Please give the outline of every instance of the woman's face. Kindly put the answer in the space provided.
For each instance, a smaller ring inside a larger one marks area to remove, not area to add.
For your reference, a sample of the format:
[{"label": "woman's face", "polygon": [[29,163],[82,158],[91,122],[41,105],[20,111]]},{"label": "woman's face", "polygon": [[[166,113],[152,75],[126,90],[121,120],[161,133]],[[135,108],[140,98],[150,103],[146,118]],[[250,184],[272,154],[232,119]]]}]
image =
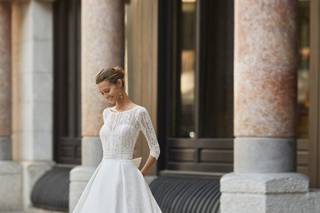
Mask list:
[{"label": "woman's face", "polygon": [[[113,106],[115,105],[117,100],[119,96],[119,92],[121,92],[121,81],[119,79],[118,82],[115,84],[111,83],[110,81],[105,80],[97,84],[98,91],[99,91],[101,95],[105,98],[108,106]],[[120,85],[119,82],[119,80],[120,81]]]}]

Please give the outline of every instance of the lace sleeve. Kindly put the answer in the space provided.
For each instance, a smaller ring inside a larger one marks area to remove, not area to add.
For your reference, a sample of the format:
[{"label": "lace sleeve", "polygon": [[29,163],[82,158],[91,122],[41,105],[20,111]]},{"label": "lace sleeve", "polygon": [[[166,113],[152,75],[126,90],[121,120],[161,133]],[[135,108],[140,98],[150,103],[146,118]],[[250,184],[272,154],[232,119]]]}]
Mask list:
[{"label": "lace sleeve", "polygon": [[158,141],[156,135],[155,131],[152,124],[151,119],[147,110],[145,109],[144,109],[139,113],[139,117],[140,127],[144,135],[147,140],[148,145],[150,150],[150,155],[151,155],[157,159],[159,159],[158,158],[160,154],[160,149]]}]

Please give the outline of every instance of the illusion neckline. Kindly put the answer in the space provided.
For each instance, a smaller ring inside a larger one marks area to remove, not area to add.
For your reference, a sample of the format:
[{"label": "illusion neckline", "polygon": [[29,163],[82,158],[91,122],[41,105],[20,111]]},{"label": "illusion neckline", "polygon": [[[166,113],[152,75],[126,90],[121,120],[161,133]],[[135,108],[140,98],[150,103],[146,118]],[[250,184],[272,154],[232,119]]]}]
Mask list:
[{"label": "illusion neckline", "polygon": [[119,111],[111,108],[109,108],[109,112],[110,111],[114,113],[122,113],[130,111],[138,107],[139,105],[136,104],[136,105],[132,107],[129,109],[123,111]]}]

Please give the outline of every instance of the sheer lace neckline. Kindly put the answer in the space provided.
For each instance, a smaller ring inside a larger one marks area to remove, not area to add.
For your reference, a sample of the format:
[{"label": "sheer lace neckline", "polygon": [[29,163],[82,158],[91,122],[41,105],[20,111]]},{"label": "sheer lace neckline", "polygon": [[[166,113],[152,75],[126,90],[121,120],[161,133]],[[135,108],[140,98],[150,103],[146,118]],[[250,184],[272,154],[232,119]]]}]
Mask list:
[{"label": "sheer lace neckline", "polygon": [[122,113],[130,111],[138,107],[140,105],[136,105],[126,110],[122,111],[115,110],[114,108],[109,108],[109,112],[110,111],[114,113]]}]

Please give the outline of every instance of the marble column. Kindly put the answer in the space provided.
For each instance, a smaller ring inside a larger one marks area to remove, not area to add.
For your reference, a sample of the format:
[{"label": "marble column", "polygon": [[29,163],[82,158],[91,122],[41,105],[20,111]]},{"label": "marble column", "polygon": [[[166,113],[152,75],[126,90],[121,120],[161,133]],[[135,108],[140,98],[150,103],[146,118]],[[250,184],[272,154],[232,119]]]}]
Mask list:
[{"label": "marble column", "polygon": [[311,203],[303,204],[308,202],[308,178],[302,174],[294,173],[296,166],[296,157],[295,127],[297,84],[296,76],[297,72],[297,34],[296,30],[297,0],[236,0],[235,6],[234,93],[234,132],[235,136],[234,147],[234,173],[225,175],[221,180],[221,213],[261,213],[270,212],[274,213],[287,212],[315,212]]},{"label": "marble column", "polygon": [[97,90],[95,82],[95,74],[102,68],[124,64],[124,0],[82,0],[82,7],[81,43],[82,53],[81,57],[82,65],[82,83],[82,92],[81,96],[82,102],[82,165],[73,169],[70,175],[70,193],[69,206],[71,212],[93,171],[102,158],[102,148],[98,133],[102,123],[102,110],[106,107],[103,99]]},{"label": "marble column", "polygon": [[12,118],[11,114],[12,110],[12,105],[11,101],[12,97],[11,84],[12,75],[11,68],[11,2],[0,0],[0,76],[0,211],[9,210],[16,210],[21,208],[21,167],[16,162],[12,161],[12,144],[11,135],[12,131],[11,127],[12,123]]},{"label": "marble column", "polygon": [[235,18],[234,83],[234,124],[235,146],[235,172],[290,172],[295,170],[295,127],[297,82],[296,77],[297,52],[296,21],[296,0],[290,0],[237,0],[235,8]]}]

